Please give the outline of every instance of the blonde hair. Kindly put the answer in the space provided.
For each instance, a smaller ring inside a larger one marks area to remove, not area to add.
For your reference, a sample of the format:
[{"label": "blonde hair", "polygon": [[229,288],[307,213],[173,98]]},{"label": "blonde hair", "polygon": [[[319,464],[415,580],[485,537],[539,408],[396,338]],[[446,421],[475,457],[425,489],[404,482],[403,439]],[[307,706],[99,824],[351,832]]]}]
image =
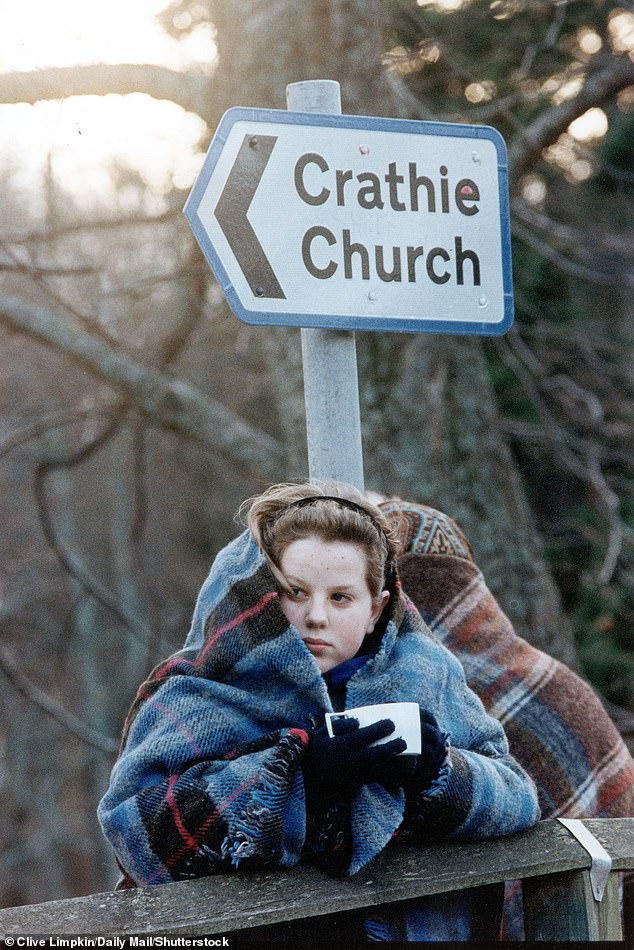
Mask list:
[{"label": "blonde hair", "polygon": [[315,483],[282,483],[274,485],[261,494],[248,499],[240,506],[239,517],[248,527],[258,547],[262,550],[277,581],[284,590],[289,590],[279,566],[282,554],[286,547],[294,541],[315,535],[327,542],[340,541],[359,545],[366,554],[366,579],[372,598],[377,599],[388,583],[391,587],[395,580],[395,561],[398,553],[396,534],[382,511],[352,486],[337,482]]}]

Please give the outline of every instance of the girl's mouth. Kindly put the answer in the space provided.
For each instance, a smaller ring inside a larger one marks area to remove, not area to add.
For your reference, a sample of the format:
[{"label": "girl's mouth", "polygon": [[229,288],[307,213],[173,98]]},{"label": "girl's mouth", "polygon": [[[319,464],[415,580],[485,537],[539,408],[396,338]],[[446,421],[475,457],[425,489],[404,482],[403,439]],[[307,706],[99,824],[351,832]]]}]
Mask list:
[{"label": "girl's mouth", "polygon": [[304,642],[308,649],[312,651],[314,649],[322,649],[327,647],[330,645],[327,641],[317,638],[305,638]]}]

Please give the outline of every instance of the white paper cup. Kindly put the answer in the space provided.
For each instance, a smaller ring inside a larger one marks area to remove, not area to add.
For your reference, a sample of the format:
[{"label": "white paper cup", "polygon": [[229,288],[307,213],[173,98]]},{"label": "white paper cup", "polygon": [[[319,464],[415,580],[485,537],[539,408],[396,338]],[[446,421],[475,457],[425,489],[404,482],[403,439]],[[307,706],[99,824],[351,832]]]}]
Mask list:
[{"label": "white paper cup", "polygon": [[338,718],[354,718],[358,720],[360,728],[384,719],[389,719],[394,723],[395,729],[390,735],[372,744],[381,744],[401,737],[407,744],[406,748],[401,754],[421,754],[421,732],[419,706],[416,702],[391,702],[348,709],[342,712],[330,713],[325,713],[326,725],[329,736],[333,737],[332,720]]}]

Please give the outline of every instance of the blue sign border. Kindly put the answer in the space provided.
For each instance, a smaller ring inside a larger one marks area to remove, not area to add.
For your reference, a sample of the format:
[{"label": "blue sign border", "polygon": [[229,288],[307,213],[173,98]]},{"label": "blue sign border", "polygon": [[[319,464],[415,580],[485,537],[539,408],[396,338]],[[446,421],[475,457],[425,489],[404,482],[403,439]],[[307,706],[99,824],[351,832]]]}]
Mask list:
[{"label": "blue sign border", "polygon": [[[494,127],[364,116],[292,112],[283,110],[233,107],[223,115],[210,145],[201,170],[184,207],[184,211],[197,241],[210,265],[233,312],[242,322],[252,325],[404,332],[425,332],[495,336],[504,334],[510,329],[514,318],[507,153],[503,136]],[[497,152],[504,305],[504,318],[496,324],[472,321],[429,320],[395,316],[295,314],[291,313],[270,313],[251,310],[243,306],[233,285],[200,220],[197,211],[232,127],[239,121],[354,129],[488,140],[494,144]]]}]

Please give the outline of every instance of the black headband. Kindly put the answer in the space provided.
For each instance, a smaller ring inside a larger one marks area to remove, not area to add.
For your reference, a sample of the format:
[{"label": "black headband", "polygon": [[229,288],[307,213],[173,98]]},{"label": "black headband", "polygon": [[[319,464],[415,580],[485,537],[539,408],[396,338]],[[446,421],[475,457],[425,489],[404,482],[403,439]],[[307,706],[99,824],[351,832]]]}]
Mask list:
[{"label": "black headband", "polygon": [[291,504],[288,508],[300,508],[316,502],[325,501],[333,501],[340,505],[363,515],[369,519],[382,534],[385,534],[384,530],[368,510],[360,504],[341,496],[329,495],[317,495],[313,496],[306,496]]},{"label": "black headband", "polygon": [[385,582],[391,589],[397,581],[397,572],[395,559],[384,528],[380,524],[364,506],[344,497],[332,495],[316,495],[314,496],[306,496],[291,504],[287,510],[294,508],[302,508],[314,503],[322,501],[332,501],[343,507],[347,508],[366,517],[386,540],[387,556],[385,566]]}]

